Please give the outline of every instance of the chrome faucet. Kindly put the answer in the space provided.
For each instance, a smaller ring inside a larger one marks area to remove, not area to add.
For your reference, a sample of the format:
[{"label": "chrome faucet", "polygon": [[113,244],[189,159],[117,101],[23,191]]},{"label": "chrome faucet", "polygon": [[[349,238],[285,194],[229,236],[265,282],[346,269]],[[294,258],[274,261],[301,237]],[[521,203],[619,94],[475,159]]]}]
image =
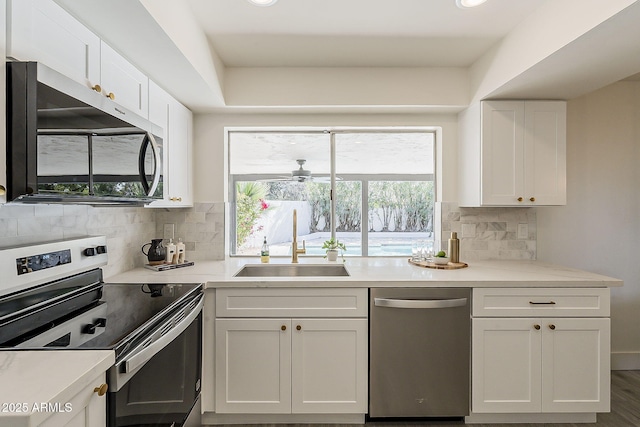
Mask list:
[{"label": "chrome faucet", "polygon": [[297,211],[295,208],[293,211],[293,231],[292,254],[292,263],[298,263],[298,254],[306,254],[305,241],[302,241],[303,247],[302,249],[298,249],[297,242]]}]

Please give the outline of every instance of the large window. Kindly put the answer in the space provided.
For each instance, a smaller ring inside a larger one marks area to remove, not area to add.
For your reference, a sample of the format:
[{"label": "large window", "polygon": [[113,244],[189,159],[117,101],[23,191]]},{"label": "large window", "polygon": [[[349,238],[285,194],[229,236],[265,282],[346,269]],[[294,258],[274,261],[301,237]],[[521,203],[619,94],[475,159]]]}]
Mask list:
[{"label": "large window", "polygon": [[421,129],[393,129],[320,130],[316,131],[246,130],[228,130],[231,214],[231,253],[237,255],[258,255],[263,239],[267,238],[272,256],[290,256],[293,233],[293,209],[297,211],[298,241],[306,240],[306,256],[323,255],[322,243],[333,235],[347,246],[346,256],[405,256],[411,254],[411,242],[418,238],[432,238],[435,191],[434,178],[435,131]]}]

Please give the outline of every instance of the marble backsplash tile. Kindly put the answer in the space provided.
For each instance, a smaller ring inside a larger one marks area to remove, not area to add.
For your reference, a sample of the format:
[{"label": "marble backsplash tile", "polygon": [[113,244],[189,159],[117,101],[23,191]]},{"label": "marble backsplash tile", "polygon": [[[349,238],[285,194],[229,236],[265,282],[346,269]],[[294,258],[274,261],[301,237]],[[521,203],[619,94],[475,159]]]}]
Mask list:
[{"label": "marble backsplash tile", "polygon": [[175,224],[175,238],[181,237],[185,243],[188,260],[211,260],[224,259],[224,203],[197,203],[193,208],[177,209],[157,209],[126,207],[94,207],[82,205],[0,205],[0,246],[48,241],[90,235],[106,235],[109,254],[109,264],[103,268],[105,278],[144,265],[146,258],[141,251],[141,246],[153,238],[163,237],[163,226],[167,223]]},{"label": "marble backsplash tile", "polygon": [[204,260],[223,260],[225,256],[224,232],[225,222],[225,203],[196,203],[193,208],[159,210],[156,214],[156,234],[158,238],[163,238],[164,224],[174,224],[174,240],[182,239],[185,244],[186,259],[191,261]]},{"label": "marble backsplash tile", "polygon": [[[140,267],[147,261],[139,248],[153,238],[163,238],[164,224],[174,224],[176,241],[180,237],[186,245],[187,260],[223,260],[225,256],[225,203],[196,203],[193,208],[175,209],[166,209],[94,207],[78,205],[0,205],[0,245],[6,245],[68,238],[86,235],[106,235],[109,251],[109,264],[104,267],[105,278],[133,268]],[[489,259],[536,259],[536,208],[460,208],[454,202],[439,203],[440,210],[437,214],[440,223],[442,240],[446,241],[452,231],[456,231],[460,240],[461,260],[466,261]],[[526,230],[526,236],[521,235]]]},{"label": "marble backsplash tile", "polygon": [[519,207],[509,208],[502,207],[490,208],[463,208],[452,202],[442,202],[440,206],[441,239],[446,241],[452,231],[457,232],[460,240],[460,258],[464,261],[495,259],[521,259],[536,260],[536,213],[535,208],[523,208]]},{"label": "marble backsplash tile", "polygon": [[145,260],[140,250],[141,245],[151,239],[155,233],[155,212],[151,209],[131,207],[95,207],[80,205],[0,205],[0,241],[3,246],[7,245],[48,241],[90,235],[106,235],[109,254],[109,264],[103,268],[105,278],[133,268],[142,266]]}]

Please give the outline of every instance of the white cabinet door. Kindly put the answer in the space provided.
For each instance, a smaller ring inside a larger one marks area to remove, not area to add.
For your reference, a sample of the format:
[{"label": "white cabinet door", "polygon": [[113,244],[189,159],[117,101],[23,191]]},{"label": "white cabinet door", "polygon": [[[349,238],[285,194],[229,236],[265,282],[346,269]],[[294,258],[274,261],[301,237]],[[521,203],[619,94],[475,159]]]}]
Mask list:
[{"label": "white cabinet door", "polygon": [[216,413],[291,413],[291,319],[216,319]]},{"label": "white cabinet door", "polygon": [[193,171],[192,167],[193,149],[193,117],[192,112],[176,100],[172,98],[169,107],[169,119],[167,159],[168,171],[169,178],[168,199],[171,204],[177,206],[186,207],[193,206]]},{"label": "white cabinet door", "polygon": [[145,118],[149,117],[148,103],[149,97],[149,81],[147,76],[135,67],[123,57],[105,43],[101,41],[101,86],[103,95],[111,97],[115,102]]},{"label": "white cabinet door", "polygon": [[522,197],[524,189],[523,163],[524,149],[523,143],[524,139],[525,105],[524,101],[484,101],[482,105],[482,156],[481,179],[482,203],[486,205],[516,205],[519,197]]},{"label": "white cabinet door", "polygon": [[472,360],[472,411],[476,413],[530,413],[534,412],[559,413],[608,412],[610,408],[610,320],[606,318],[475,318],[472,322],[473,327]]},{"label": "white cabinet door", "polygon": [[99,389],[101,385],[106,384],[106,374],[102,373],[95,378],[86,386],[70,399],[62,404],[68,403],[72,410],[68,412],[61,411],[53,414],[39,425],[42,427],[106,427],[106,394],[99,395],[96,389]]},{"label": "white cabinet door", "polygon": [[167,131],[169,119],[169,105],[172,97],[163,89],[153,81],[149,79],[149,121],[163,129],[164,133],[163,138],[167,139]]},{"label": "white cabinet door", "polygon": [[193,117],[191,112],[154,82],[149,80],[149,120],[164,129],[163,142],[163,190],[164,196],[162,201],[155,201],[148,207],[188,207],[193,206],[192,158],[193,154]]},{"label": "white cabinet door", "polygon": [[367,413],[368,368],[367,348],[368,348],[367,319],[292,319],[292,346],[292,413]]},{"label": "white cabinet door", "polygon": [[459,117],[460,186],[459,191],[459,206],[515,206],[566,205],[566,101],[493,101],[489,100],[473,106],[461,113]]},{"label": "white cabinet door", "polygon": [[524,103],[525,113],[524,146],[524,189],[522,193],[525,205],[529,204],[544,205],[566,205],[566,103],[555,101],[529,101]]},{"label": "white cabinet door", "polygon": [[535,329],[541,325],[537,320],[528,318],[473,318],[472,323],[472,413],[519,413],[540,412],[541,408],[541,329]]},{"label": "white cabinet door", "polygon": [[92,87],[100,82],[100,38],[78,21],[52,0],[8,0],[7,56],[23,61],[36,61],[41,62],[88,87]]},{"label": "white cabinet door", "polygon": [[610,318],[546,318],[541,320],[543,332],[542,336],[543,360],[542,395],[542,412],[608,412],[610,408]]}]

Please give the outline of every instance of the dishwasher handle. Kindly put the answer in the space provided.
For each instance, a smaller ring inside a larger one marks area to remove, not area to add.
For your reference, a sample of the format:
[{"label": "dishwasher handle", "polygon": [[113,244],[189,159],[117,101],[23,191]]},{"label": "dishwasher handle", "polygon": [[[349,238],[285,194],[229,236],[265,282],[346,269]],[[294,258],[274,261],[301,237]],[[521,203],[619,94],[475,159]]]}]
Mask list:
[{"label": "dishwasher handle", "polygon": [[443,299],[402,299],[380,298],[374,298],[374,305],[378,307],[396,308],[405,309],[430,309],[445,308],[462,307],[467,305],[467,298]]}]

